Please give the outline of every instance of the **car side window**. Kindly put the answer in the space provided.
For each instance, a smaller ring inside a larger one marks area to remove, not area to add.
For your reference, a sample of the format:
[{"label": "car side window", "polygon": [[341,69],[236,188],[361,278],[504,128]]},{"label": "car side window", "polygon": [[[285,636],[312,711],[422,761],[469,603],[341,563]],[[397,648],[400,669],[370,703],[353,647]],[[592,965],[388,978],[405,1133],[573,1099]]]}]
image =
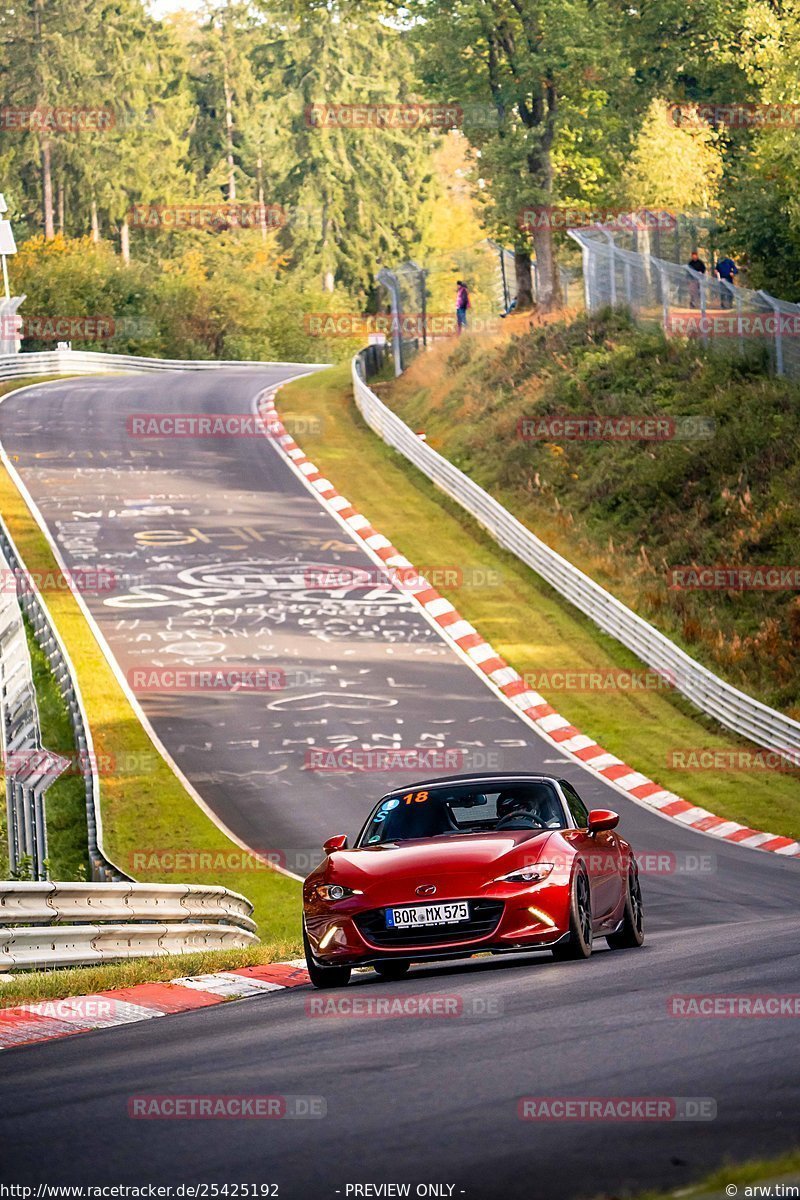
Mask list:
[{"label": "car side window", "polygon": [[560,785],[564,794],[572,816],[578,828],[588,828],[588,811],[586,807],[576,791],[567,781],[561,780]]}]

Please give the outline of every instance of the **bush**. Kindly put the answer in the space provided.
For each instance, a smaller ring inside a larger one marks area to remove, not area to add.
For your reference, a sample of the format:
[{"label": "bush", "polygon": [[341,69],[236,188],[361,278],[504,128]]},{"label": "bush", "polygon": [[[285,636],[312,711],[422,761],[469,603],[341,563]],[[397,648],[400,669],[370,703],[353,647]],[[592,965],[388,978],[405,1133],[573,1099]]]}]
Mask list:
[{"label": "bush", "polygon": [[[342,360],[358,348],[342,340],[326,341],[307,334],[305,317],[311,312],[350,307],[339,299],[315,290],[286,272],[272,235],[265,243],[259,231],[240,231],[219,235],[195,233],[175,257],[160,257],[157,244],[142,247],[144,257],[126,266],[108,243],[93,244],[89,238],[66,239],[59,235],[49,243],[39,236],[23,244],[11,267],[14,292],[27,295],[19,314],[27,319],[43,317],[107,317],[110,335],[92,340],[71,339],[75,348],[181,359],[246,359],[312,362]],[[23,342],[25,352],[54,348],[56,341],[28,336]]]}]

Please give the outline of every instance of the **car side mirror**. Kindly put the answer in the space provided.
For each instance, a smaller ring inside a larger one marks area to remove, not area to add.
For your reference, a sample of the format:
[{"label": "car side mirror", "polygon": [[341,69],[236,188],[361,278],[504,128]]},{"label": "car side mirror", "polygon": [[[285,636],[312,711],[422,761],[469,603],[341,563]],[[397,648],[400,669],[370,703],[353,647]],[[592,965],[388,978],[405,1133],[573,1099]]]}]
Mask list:
[{"label": "car side mirror", "polygon": [[590,834],[613,829],[619,824],[619,814],[611,810],[603,809],[594,809],[589,812],[588,823],[588,829]]},{"label": "car side mirror", "polygon": [[326,854],[330,854],[337,851],[347,848],[347,843],[348,839],[346,834],[339,834],[331,837],[323,843],[323,849]]}]

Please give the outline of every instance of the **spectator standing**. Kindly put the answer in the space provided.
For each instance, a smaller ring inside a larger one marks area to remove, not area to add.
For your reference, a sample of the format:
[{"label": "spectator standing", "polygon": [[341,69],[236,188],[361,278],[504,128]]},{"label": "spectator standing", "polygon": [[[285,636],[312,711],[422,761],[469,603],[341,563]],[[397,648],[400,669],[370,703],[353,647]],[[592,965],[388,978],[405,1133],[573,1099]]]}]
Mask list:
[{"label": "spectator standing", "polygon": [[[706,264],[700,257],[697,251],[693,250],[691,253],[689,262],[687,264],[688,268],[698,276],[706,275]],[[695,278],[690,278],[689,287],[689,307],[694,308],[699,307],[700,295],[700,286],[699,279]]]},{"label": "spectator standing", "polygon": [[735,263],[730,257],[726,256],[721,259],[717,262],[715,270],[718,278],[730,286],[720,288],[721,296],[721,307],[724,309],[731,309],[733,300],[731,288],[735,285],[734,278],[739,272],[738,268]]},{"label": "spectator standing", "polygon": [[457,330],[459,336],[461,335],[462,329],[467,327],[467,310],[471,307],[468,288],[466,284],[462,281],[457,281],[456,302]]}]

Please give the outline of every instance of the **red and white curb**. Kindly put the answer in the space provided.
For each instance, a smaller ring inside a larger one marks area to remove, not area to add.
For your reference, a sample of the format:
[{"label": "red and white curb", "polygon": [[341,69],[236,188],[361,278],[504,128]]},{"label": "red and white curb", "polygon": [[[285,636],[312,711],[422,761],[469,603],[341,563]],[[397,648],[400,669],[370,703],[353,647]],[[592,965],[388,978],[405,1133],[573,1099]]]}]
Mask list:
[{"label": "red and white curb", "polygon": [[165,983],[145,983],[85,996],[28,1003],[12,1008],[0,1009],[0,1050],[69,1036],[94,1030],[135,1023],[153,1018],[216,1005],[229,1000],[246,998],[309,984],[307,970],[295,963],[285,962],[236,969],[229,971],[175,979]]},{"label": "red and white curb", "polygon": [[[398,584],[436,624],[447,642],[481,672],[486,680],[561,752],[566,752],[635,801],[657,809],[661,815],[703,833],[752,848],[790,857],[800,857],[800,841],[756,830],[718,816],[670,792],[601,747],[562,716],[537,692],[530,690],[516,670],[508,664],[447,599],[419,575],[414,582]],[[263,392],[257,403],[269,437],[280,448],[295,470],[332,515],[362,541],[372,557],[381,561],[390,575],[392,568],[413,572],[413,564],[334,488],[286,431],[274,405],[278,387]]]}]

